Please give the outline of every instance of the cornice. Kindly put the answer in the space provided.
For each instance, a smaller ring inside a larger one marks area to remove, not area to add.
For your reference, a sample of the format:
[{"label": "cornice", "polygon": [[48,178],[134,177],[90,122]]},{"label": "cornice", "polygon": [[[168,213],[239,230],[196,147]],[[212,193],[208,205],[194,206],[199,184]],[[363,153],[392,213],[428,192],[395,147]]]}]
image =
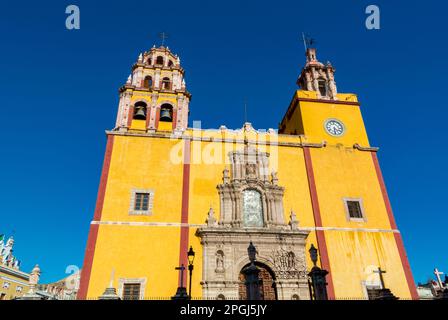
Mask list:
[{"label": "cornice", "polygon": [[336,104],[351,105],[356,106],[360,106],[360,102],[348,101],[335,100],[323,99],[304,98],[299,97],[299,98],[296,99],[300,102],[313,102],[317,103]]},{"label": "cornice", "polygon": [[0,265],[0,273],[3,273],[20,278],[23,280],[27,280],[28,282],[30,275],[22,271],[10,268],[3,265]]},{"label": "cornice", "polygon": [[365,147],[361,146],[357,143],[356,142],[353,146],[354,149],[356,149],[360,151],[376,152],[380,149],[377,147]]}]

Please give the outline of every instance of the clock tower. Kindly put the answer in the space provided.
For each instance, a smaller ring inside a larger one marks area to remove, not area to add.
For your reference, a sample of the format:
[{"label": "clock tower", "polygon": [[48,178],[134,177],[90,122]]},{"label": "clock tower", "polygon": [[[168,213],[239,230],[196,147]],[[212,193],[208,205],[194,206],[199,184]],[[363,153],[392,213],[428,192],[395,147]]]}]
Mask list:
[{"label": "clock tower", "polygon": [[301,89],[296,91],[279,128],[280,133],[306,136],[308,139],[323,140],[330,143],[342,143],[350,145],[357,143],[365,146],[369,145],[367,134],[364,125],[357,98],[355,94],[345,94],[337,93],[337,88],[334,76],[335,70],[330,62],[323,64],[317,60],[316,51],[314,48],[308,48],[306,52],[306,63],[297,81]]}]

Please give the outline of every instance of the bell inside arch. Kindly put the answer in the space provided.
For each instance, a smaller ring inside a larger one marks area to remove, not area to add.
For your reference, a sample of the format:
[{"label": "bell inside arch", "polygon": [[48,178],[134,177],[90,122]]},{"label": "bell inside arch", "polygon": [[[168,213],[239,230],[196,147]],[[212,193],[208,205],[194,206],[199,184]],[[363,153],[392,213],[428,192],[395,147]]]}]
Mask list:
[{"label": "bell inside arch", "polygon": [[137,107],[136,106],[136,111],[134,117],[134,119],[141,120],[145,120],[146,118],[146,112],[145,107],[141,106]]},{"label": "bell inside arch", "polygon": [[172,122],[172,118],[171,113],[169,109],[165,108],[166,109],[161,109],[160,116],[160,121]]}]

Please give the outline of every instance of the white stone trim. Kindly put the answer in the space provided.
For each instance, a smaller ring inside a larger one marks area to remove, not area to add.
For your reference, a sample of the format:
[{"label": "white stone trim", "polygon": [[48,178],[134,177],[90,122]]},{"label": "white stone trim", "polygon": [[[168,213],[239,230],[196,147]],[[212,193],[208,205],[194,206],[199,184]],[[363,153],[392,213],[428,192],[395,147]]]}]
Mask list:
[{"label": "white stone trim", "polygon": [[[205,227],[208,225],[206,224],[195,224],[172,222],[154,222],[120,221],[92,221],[91,224],[96,225],[113,225],[126,226],[157,227],[190,227],[194,228]],[[400,233],[399,229],[383,229],[369,228],[329,227],[302,227],[302,226],[298,229],[309,231],[337,231],[360,232],[387,233]]]},{"label": "white stone trim", "polygon": [[145,295],[146,284],[147,282],[147,278],[119,278],[118,283],[118,295],[122,300],[123,298],[123,290],[124,284],[130,283],[134,284],[136,283],[140,284],[140,289],[139,300],[143,300]]},{"label": "white stone trim", "polygon": [[[145,215],[149,216],[152,215],[153,208],[154,194],[154,190],[152,189],[141,189],[133,188],[132,190],[131,188],[130,205],[128,214],[131,215]],[[146,210],[134,210],[135,206],[135,198],[137,193],[144,193],[149,194],[148,205],[148,209]]]},{"label": "white stone trim", "polygon": [[29,285],[29,284],[24,282],[18,281],[14,279],[3,276],[0,276],[0,279],[6,281],[11,282],[22,285],[23,286],[28,287]]}]

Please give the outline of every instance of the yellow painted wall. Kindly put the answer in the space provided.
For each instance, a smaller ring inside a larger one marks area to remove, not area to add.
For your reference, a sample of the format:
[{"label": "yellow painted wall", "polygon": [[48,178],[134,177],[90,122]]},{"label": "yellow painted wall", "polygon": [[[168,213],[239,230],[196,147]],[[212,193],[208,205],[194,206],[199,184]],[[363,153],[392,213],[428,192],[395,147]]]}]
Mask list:
[{"label": "yellow painted wall", "polygon": [[[21,297],[29,291],[29,274],[14,269],[1,264],[0,265],[0,300],[10,300]],[[5,283],[9,284],[8,288],[5,287]],[[18,291],[18,287],[20,287],[23,289]]]},{"label": "yellow painted wall", "polygon": [[[204,224],[210,206],[219,214],[219,198],[216,186],[222,182],[222,170],[229,168],[228,151],[243,148],[243,139],[263,141],[278,141],[282,144],[298,143],[302,141],[319,143],[324,140],[328,142],[324,148],[310,148],[323,226],[331,228],[381,229],[385,232],[367,232],[359,230],[326,230],[325,234],[336,297],[352,297],[359,298],[364,296],[362,282],[366,277],[365,269],[371,266],[379,266],[388,272],[384,277],[387,285],[395,295],[406,298],[410,296],[394,237],[390,225],[370,152],[353,149],[354,142],[368,147],[368,139],[358,106],[308,102],[302,101],[287,125],[291,130],[299,118],[303,120],[304,136],[283,135],[227,130],[201,131],[188,129],[184,134],[210,141],[192,141],[189,194],[189,224]],[[113,150],[101,221],[176,223],[181,222],[183,163],[183,140],[170,138],[116,135]],[[170,296],[175,293],[177,286],[177,272],[173,269],[178,265],[179,255],[180,228],[173,226],[132,226],[100,225],[87,297],[96,298],[102,294],[110,278],[111,271],[115,268],[115,287],[119,278],[147,278],[145,297]],[[307,251],[312,243],[317,246],[316,236],[314,230],[315,225],[303,149],[296,145],[285,145],[266,147],[260,145],[261,150],[270,153],[270,170],[278,171],[279,185],[285,187],[284,202],[285,221],[289,222],[290,209],[296,212],[300,226],[311,230],[307,243]],[[131,188],[155,189],[153,214],[149,216],[137,216],[129,215]],[[202,252],[199,240],[195,235],[196,227],[190,227],[189,244],[193,246],[196,253],[193,287],[193,296],[201,296]],[[367,220],[363,222],[348,221],[344,207],[343,197],[362,198]],[[343,120],[348,132],[340,138],[330,137],[323,128],[323,122],[331,116]],[[341,100],[356,101],[356,95],[337,95]],[[238,142],[210,142],[214,139],[226,138]],[[308,267],[312,265],[307,254]]]}]

